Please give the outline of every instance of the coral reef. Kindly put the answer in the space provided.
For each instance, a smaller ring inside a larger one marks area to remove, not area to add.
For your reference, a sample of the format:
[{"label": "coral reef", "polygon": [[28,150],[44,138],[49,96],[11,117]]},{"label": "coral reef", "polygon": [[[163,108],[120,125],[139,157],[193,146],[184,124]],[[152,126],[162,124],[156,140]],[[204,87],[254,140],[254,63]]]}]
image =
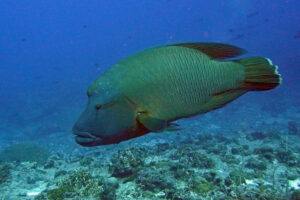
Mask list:
[{"label": "coral reef", "polygon": [[265,161],[264,160],[262,161],[258,160],[254,158],[250,158],[246,163],[245,167],[256,170],[260,170],[263,171],[267,169],[267,165]]},{"label": "coral reef", "polygon": [[[132,200],[136,199],[175,200],[230,199],[228,200],[241,199],[245,200],[256,199],[262,200],[269,199],[297,199],[299,195],[299,148],[293,143],[289,142],[281,137],[272,137],[278,134],[273,131],[253,132],[245,135],[241,132],[227,136],[207,134],[178,138],[178,143],[167,143],[163,140],[151,140],[144,144],[121,146],[117,149],[112,146],[86,152],[79,152],[71,156],[64,154],[55,154],[42,162],[32,161],[13,162],[0,164],[0,191],[6,199],[33,199],[40,200],[47,199],[51,200],[70,199],[97,199],[110,200],[125,199]],[[300,137],[293,135],[293,141],[300,141]],[[244,137],[236,137],[240,134]],[[17,190],[13,188],[25,188]]]},{"label": "coral reef", "polygon": [[46,191],[38,197],[35,199],[41,199],[45,198],[51,200],[55,200],[72,199],[76,197],[83,197],[87,198],[92,197],[96,198],[96,197],[100,198],[102,194],[103,190],[101,183],[97,182],[92,176],[90,173],[84,170],[77,170],[72,172],[64,179],[57,184],[58,188],[51,189]]},{"label": "coral reef", "polygon": [[205,155],[202,153],[195,151],[192,147],[188,146],[184,146],[176,151],[171,157],[173,159],[179,160],[179,163],[182,163],[188,166],[195,167],[202,169],[204,168],[208,169],[213,168],[215,167],[215,163],[213,159],[209,158]]},{"label": "coral reef", "polygon": [[147,171],[142,171],[137,175],[136,182],[142,190],[150,191],[154,193],[158,193],[158,192],[167,190],[170,191],[174,190],[175,186],[174,185],[173,179],[169,178],[171,177],[167,175],[167,171],[165,170],[151,170]]},{"label": "coral reef", "polygon": [[230,173],[225,180],[225,185],[229,186],[233,184],[235,184],[237,186],[242,185],[240,184],[245,184],[246,183],[246,179],[250,179],[254,178],[253,175],[242,170],[234,170],[231,172]]},{"label": "coral reef", "polygon": [[299,160],[298,162],[297,158],[293,152],[289,149],[278,149],[275,155],[277,160],[282,163],[284,163],[291,167],[293,167],[299,164]]},{"label": "coral reef", "polygon": [[141,166],[143,162],[142,159],[142,155],[139,154],[143,151],[142,150],[135,148],[130,148],[132,149],[128,149],[121,151],[120,151],[111,158],[111,160],[110,171],[114,177],[122,178],[130,176],[137,172],[139,167]]},{"label": "coral reef", "polygon": [[5,163],[3,164],[1,164],[0,167],[0,185],[4,183],[8,182],[11,176],[11,166],[9,164]]},{"label": "coral reef", "polygon": [[266,159],[271,162],[275,159],[274,150],[273,148],[268,146],[263,146],[265,147],[262,147],[254,149],[253,153],[259,155],[260,158],[262,159]]}]

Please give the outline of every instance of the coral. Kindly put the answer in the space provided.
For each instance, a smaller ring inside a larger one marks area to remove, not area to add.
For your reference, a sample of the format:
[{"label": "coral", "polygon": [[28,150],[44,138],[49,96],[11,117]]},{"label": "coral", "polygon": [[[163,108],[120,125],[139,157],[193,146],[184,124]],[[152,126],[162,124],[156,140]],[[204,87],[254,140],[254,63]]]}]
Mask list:
[{"label": "coral", "polygon": [[239,146],[237,147],[232,147],[231,152],[233,155],[245,155],[246,153],[246,151],[242,148],[244,147]]},{"label": "coral", "polygon": [[294,153],[290,150],[280,149],[279,148],[275,154],[276,158],[279,162],[284,163],[291,167],[293,167],[297,165],[298,163],[297,158]]},{"label": "coral", "polygon": [[67,171],[63,170],[58,170],[60,171],[56,171],[54,175],[54,178],[56,178],[60,176],[66,175],[67,173]]},{"label": "coral", "polygon": [[245,150],[249,150],[249,145],[242,145],[243,149]]},{"label": "coral", "polygon": [[267,168],[267,166],[265,162],[264,161],[260,161],[256,159],[252,158],[251,158],[247,160],[245,167],[256,170],[266,170]]},{"label": "coral", "polygon": [[159,152],[160,153],[170,149],[174,147],[168,143],[160,143],[156,145],[157,147],[157,152]]},{"label": "coral", "polygon": [[226,155],[222,157],[221,158],[222,161],[227,163],[228,164],[239,164],[240,162],[235,156],[231,155]]},{"label": "coral", "polygon": [[230,191],[229,195],[233,198],[226,198],[224,199],[229,199],[234,200],[232,199],[251,200],[253,199],[258,200],[285,200],[289,199],[283,190],[273,190],[275,189],[269,186],[271,185],[266,185],[260,184],[257,186],[245,184],[242,184],[238,186],[231,186],[229,191]]},{"label": "coral", "polygon": [[290,170],[289,171],[286,175],[286,178],[289,180],[295,180],[299,178],[299,176],[297,172],[298,171]]},{"label": "coral", "polygon": [[157,193],[161,191],[165,191],[169,195],[171,196],[176,192],[174,183],[177,182],[168,174],[168,170],[148,170],[146,171],[140,171],[137,175],[136,182],[141,189],[147,191],[154,192],[152,193]]},{"label": "coral", "polygon": [[189,168],[184,165],[185,164],[179,163],[175,163],[170,166],[170,171],[174,173],[173,174],[174,178],[178,179],[185,180],[189,179],[190,175],[191,177],[192,171],[188,169]]},{"label": "coral", "polygon": [[254,155],[255,154],[259,155],[261,158],[264,158],[270,161],[273,161],[275,157],[274,153],[274,149],[270,147],[266,146],[264,147],[254,149],[253,153],[254,151]]},{"label": "coral", "polygon": [[52,200],[62,200],[66,198],[67,197],[71,197],[71,195],[74,191],[75,192],[73,187],[69,185],[67,186],[61,186],[58,188],[47,191],[47,199]]},{"label": "coral", "polygon": [[205,179],[201,177],[194,177],[191,182],[192,183],[189,183],[190,186],[193,191],[198,194],[204,194],[209,192],[213,190],[214,188],[214,186],[209,182]]},{"label": "coral", "polygon": [[212,182],[215,180],[217,173],[214,171],[211,171],[204,173],[203,176],[207,181]]},{"label": "coral", "polygon": [[112,174],[112,176],[120,178],[128,177],[136,173],[139,169],[139,168],[143,166],[143,161],[146,156],[147,152],[148,151],[144,148],[128,148],[130,149],[120,150],[115,154],[112,156],[111,160],[111,164],[109,168],[109,169]]},{"label": "coral", "polygon": [[[103,155],[112,147],[108,147],[97,156],[93,153],[85,157],[78,151],[79,156],[53,156],[42,165],[35,163],[9,163],[14,166],[14,171],[22,170],[22,173],[14,172],[12,182],[18,176],[27,188],[34,188],[40,185],[40,180],[47,183],[39,191],[44,190],[36,199],[62,200],[75,199],[100,199],[105,200],[130,199],[162,199],[185,200],[212,199],[291,199],[294,191],[291,187],[290,181],[297,181],[299,174],[299,167],[289,167],[300,163],[298,158],[297,145],[289,140],[289,151],[286,144],[278,140],[273,143],[268,137],[262,141],[249,142],[243,139],[236,139],[240,146],[230,141],[214,144],[217,140],[210,136],[203,136],[202,140],[208,140],[200,145],[175,143],[171,145],[164,143],[155,143],[142,147],[137,146],[122,149],[113,154]],[[3,190],[7,190],[11,185],[3,184]],[[68,171],[75,167],[83,167],[83,169]],[[26,192],[17,195],[25,198]],[[292,136],[297,141],[299,137]],[[290,164],[285,166],[280,163]],[[0,180],[1,178],[1,166],[0,168]]]},{"label": "coral", "polygon": [[39,179],[35,176],[27,176],[26,181],[27,184],[35,184],[38,180]]},{"label": "coral", "polygon": [[102,194],[103,190],[102,187],[99,182],[98,182],[94,179],[90,173],[84,170],[76,170],[71,173],[67,178],[62,181],[58,183],[58,187],[54,189],[46,191],[47,199],[52,200],[62,200],[66,198],[83,197],[96,197],[100,198]]},{"label": "coral", "polygon": [[234,155],[239,154],[241,149],[234,147],[231,149],[231,153]]},{"label": "coral", "polygon": [[54,168],[55,167],[55,163],[54,160],[50,159],[52,160],[47,160],[47,161],[44,166],[45,170],[46,169]]},{"label": "coral", "polygon": [[205,169],[214,168],[215,166],[215,162],[211,159],[209,158],[205,155],[199,152],[193,150],[191,147],[187,146],[177,150],[172,156],[173,159],[178,159],[180,163],[183,163],[187,165],[188,166],[199,168],[207,168]]},{"label": "coral", "polygon": [[264,147],[254,149],[254,153],[256,154],[260,154],[271,153],[273,154],[274,151],[273,148],[266,146]]},{"label": "coral", "polygon": [[6,149],[0,153],[0,161],[13,162],[11,161],[26,162],[24,161],[32,162],[36,162],[40,164],[44,164],[47,160],[50,155],[48,151],[45,149],[34,143],[21,143],[19,144],[15,144],[10,146]]},{"label": "coral", "polygon": [[234,184],[238,186],[242,184],[246,183],[246,179],[251,179],[254,177],[249,173],[245,172],[241,170],[235,170],[233,171],[227,176],[225,180],[225,184],[226,186],[230,186],[230,185]]},{"label": "coral", "polygon": [[227,151],[227,146],[225,145],[218,145],[214,147],[214,146],[209,147],[208,145],[207,152],[208,153],[213,153],[217,155],[225,154]]},{"label": "coral", "polygon": [[8,182],[10,178],[11,174],[11,166],[9,164],[5,163],[3,164],[1,164],[0,167],[0,186],[3,183]]},{"label": "coral", "polygon": [[149,165],[146,166],[147,168],[150,167],[153,169],[158,170],[169,170],[174,166],[172,162],[165,160],[161,160],[159,161],[154,162],[156,161],[154,161],[150,162]]},{"label": "coral", "polygon": [[86,157],[80,160],[80,165],[83,166],[87,166],[91,164],[94,160],[94,159],[90,157]]},{"label": "coral", "polygon": [[156,171],[152,171],[146,172],[142,171],[138,173],[136,181],[143,190],[148,190],[154,192],[158,192],[165,189],[172,187],[172,181],[166,177],[168,176],[165,175],[165,171],[158,171],[154,170]]},{"label": "coral", "polygon": [[223,180],[222,178],[218,177],[217,178],[217,173],[214,171],[210,171],[205,173],[201,176],[207,181],[211,184],[214,184],[212,185],[217,186],[224,185]]},{"label": "coral", "polygon": [[117,198],[116,195],[116,190],[118,189],[119,185],[118,181],[114,178],[110,178],[106,180],[103,185],[103,192],[101,197],[103,197],[100,199],[105,200],[115,200]]}]

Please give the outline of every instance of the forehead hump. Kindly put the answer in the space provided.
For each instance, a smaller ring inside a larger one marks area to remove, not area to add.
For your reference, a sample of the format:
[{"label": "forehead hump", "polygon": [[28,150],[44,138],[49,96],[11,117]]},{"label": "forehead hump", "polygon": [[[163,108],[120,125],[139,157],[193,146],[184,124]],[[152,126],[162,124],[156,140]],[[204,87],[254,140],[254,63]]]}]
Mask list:
[{"label": "forehead hump", "polygon": [[92,100],[92,102],[99,103],[106,103],[113,99],[115,99],[119,97],[120,95],[120,93],[115,84],[114,85],[112,81],[105,81],[105,79],[100,79],[101,77],[96,80],[89,86],[87,90],[87,94],[90,100]]}]

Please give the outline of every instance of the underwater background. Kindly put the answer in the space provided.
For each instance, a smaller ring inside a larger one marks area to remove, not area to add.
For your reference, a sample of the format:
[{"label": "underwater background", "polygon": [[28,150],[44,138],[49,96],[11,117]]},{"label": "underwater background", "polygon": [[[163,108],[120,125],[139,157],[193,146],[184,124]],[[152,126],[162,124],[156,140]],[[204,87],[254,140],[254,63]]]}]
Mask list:
[{"label": "underwater background", "polygon": [[[300,199],[300,69],[300,1],[296,0],[168,0],[152,1],[144,0],[122,1],[112,0],[108,1],[48,0],[43,1],[31,0],[1,0],[0,8],[0,199],[144,199],[172,199],[176,200],[213,199]],[[118,144],[88,148],[77,145],[72,134],[72,126],[87,103],[86,89],[95,79],[119,60],[140,50],[160,44],[185,41],[218,42],[232,44],[246,49],[249,53],[244,56],[261,56],[270,58],[278,67],[283,79],[281,86],[274,90],[258,93],[248,93],[221,109],[202,115],[177,121],[183,129],[175,132],[153,133]]]}]

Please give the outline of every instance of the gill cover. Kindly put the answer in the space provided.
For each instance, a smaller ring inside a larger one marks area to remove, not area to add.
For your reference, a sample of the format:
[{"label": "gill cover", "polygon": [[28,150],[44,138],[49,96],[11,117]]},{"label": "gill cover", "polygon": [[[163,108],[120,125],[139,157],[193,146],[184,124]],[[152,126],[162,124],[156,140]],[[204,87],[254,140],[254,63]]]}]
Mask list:
[{"label": "gill cover", "polygon": [[76,142],[81,145],[86,146],[92,146],[108,144],[117,143],[123,140],[124,137],[129,137],[129,136],[136,125],[135,116],[135,110],[133,105],[125,98],[115,98],[105,103],[100,103],[105,101],[104,97],[94,96],[90,96],[89,99],[88,104],[85,110],[81,115],[73,127],[73,132],[76,136]]}]

